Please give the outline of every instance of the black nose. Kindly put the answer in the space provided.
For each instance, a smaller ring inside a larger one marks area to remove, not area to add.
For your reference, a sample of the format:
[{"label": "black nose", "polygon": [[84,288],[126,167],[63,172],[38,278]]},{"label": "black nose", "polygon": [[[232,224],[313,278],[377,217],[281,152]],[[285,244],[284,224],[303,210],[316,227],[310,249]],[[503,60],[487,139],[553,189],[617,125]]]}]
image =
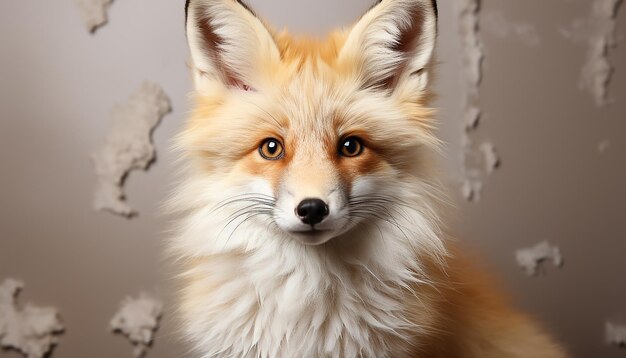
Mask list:
[{"label": "black nose", "polygon": [[298,205],[296,209],[296,213],[303,223],[313,225],[320,223],[329,213],[329,209],[327,204],[323,201],[319,199],[305,199]]}]

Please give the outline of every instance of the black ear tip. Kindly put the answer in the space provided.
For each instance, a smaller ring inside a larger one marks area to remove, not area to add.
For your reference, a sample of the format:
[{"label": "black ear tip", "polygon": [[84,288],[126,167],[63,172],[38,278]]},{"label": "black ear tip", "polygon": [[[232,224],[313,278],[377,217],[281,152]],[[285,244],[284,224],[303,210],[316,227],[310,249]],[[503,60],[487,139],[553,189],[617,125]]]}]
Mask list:
[{"label": "black ear tip", "polygon": [[187,20],[188,16],[188,12],[190,4],[190,1],[192,0],[186,0],[185,9],[185,23]]},{"label": "black ear tip", "polygon": [[256,14],[247,3],[243,0],[237,0],[237,1],[239,4],[253,15],[256,17],[257,16]]},{"label": "black ear tip", "polygon": [[[437,16],[438,18],[438,7],[437,0],[431,0],[432,7],[434,10],[436,18]],[[376,0],[372,8],[375,7],[383,1],[381,0]]]}]

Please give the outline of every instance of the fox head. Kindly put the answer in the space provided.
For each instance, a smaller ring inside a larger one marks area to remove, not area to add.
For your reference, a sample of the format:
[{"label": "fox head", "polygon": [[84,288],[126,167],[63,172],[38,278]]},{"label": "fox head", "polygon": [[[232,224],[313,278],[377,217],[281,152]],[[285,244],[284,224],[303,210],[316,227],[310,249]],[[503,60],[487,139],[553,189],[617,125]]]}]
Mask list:
[{"label": "fox head", "polygon": [[349,30],[333,33],[324,41],[293,37],[286,32],[276,33],[266,26],[247,5],[237,0],[188,0],[186,25],[195,89],[196,107],[178,142],[189,165],[190,179],[184,184],[178,202],[193,213],[187,229],[199,250],[211,250],[220,245],[249,249],[257,247],[271,239],[307,245],[320,245],[344,236],[355,230],[378,222],[394,226],[396,230],[431,231],[431,226],[421,223],[431,219],[433,182],[429,172],[429,154],[439,146],[434,132],[433,111],[427,106],[432,97],[429,90],[437,25],[437,8],[434,0],[380,0]]}]

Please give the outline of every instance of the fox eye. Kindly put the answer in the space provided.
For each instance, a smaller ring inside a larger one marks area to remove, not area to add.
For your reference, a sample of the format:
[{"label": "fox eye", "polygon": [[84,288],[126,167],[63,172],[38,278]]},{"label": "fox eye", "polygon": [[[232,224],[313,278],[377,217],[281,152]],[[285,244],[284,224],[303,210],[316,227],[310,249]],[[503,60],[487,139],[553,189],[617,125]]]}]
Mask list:
[{"label": "fox eye", "polygon": [[360,155],[363,151],[364,147],[360,140],[356,137],[347,137],[349,138],[342,139],[339,144],[339,152],[341,156],[348,157],[355,157]]},{"label": "fox eye", "polygon": [[262,142],[259,148],[259,152],[262,157],[267,160],[277,160],[282,158],[284,154],[284,149],[282,144],[276,139],[272,138],[268,138]]}]

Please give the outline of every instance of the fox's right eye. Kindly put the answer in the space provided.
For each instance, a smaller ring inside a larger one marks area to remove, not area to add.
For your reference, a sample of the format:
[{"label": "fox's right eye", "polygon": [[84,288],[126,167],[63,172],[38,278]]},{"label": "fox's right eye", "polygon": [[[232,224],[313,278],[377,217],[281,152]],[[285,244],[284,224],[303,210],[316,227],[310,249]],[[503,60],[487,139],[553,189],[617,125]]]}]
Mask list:
[{"label": "fox's right eye", "polygon": [[339,152],[341,156],[348,157],[355,157],[360,155],[363,151],[364,147],[360,140],[356,137],[348,137],[339,142]]},{"label": "fox's right eye", "polygon": [[284,154],[284,148],[282,144],[277,139],[271,138],[267,138],[269,139],[265,139],[259,148],[259,152],[262,157],[267,160],[277,160],[282,158]]}]

